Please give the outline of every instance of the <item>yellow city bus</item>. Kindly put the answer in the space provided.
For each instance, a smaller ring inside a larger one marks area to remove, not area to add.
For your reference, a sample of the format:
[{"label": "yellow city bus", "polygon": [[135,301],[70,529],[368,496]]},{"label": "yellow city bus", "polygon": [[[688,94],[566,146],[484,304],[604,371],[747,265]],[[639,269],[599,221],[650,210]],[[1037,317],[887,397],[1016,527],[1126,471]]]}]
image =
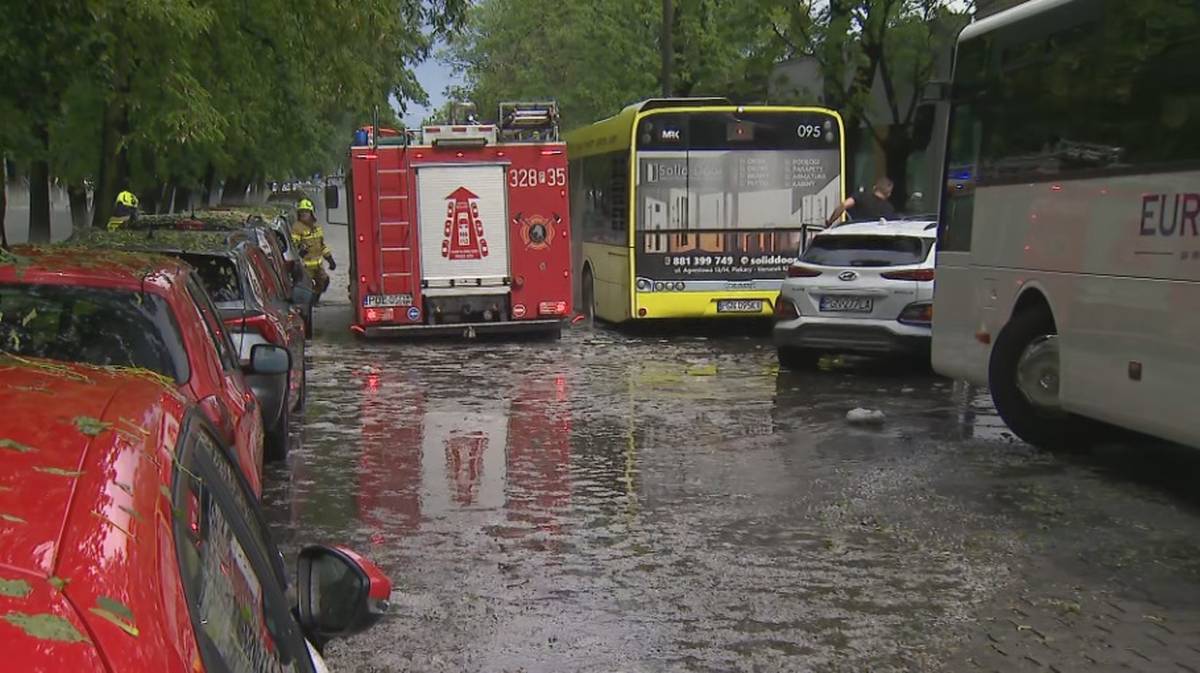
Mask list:
[{"label": "yellow city bus", "polygon": [[628,106],[619,114],[567,134],[576,278],[582,312],[613,323],[639,319],[769,316],[786,270],[798,253],[802,238],[812,229],[823,227],[826,218],[844,198],[844,137],[842,120],[835,111],[818,107],[736,106],[723,99],[653,99]]}]

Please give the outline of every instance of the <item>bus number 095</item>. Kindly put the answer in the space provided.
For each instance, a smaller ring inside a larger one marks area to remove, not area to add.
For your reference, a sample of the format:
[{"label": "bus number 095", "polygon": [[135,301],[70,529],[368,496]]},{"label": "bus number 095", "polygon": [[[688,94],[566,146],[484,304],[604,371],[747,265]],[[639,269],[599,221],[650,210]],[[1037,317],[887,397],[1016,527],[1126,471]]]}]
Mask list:
[{"label": "bus number 095", "polygon": [[564,187],[567,183],[567,169],[561,168],[543,169],[519,168],[509,171],[509,186],[513,188],[533,188],[541,186]]},{"label": "bus number 095", "polygon": [[816,124],[803,124],[798,126],[797,133],[800,138],[819,138],[823,136],[823,130],[821,126]]}]

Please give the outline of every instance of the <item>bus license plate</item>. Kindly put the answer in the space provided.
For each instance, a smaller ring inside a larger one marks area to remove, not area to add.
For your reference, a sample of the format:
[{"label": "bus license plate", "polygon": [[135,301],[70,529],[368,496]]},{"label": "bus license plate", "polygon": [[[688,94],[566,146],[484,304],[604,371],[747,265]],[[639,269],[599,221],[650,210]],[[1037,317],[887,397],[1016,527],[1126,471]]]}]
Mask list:
[{"label": "bus license plate", "polygon": [[719,300],[717,303],[717,313],[761,313],[763,309],[763,300]]},{"label": "bus license plate", "polygon": [[387,295],[368,295],[364,297],[363,304],[365,308],[399,307],[412,305],[412,295],[408,294],[389,294]]},{"label": "bus license plate", "polygon": [[840,296],[822,296],[819,305],[819,310],[823,312],[841,312],[870,313],[873,309],[873,299],[868,297]]}]

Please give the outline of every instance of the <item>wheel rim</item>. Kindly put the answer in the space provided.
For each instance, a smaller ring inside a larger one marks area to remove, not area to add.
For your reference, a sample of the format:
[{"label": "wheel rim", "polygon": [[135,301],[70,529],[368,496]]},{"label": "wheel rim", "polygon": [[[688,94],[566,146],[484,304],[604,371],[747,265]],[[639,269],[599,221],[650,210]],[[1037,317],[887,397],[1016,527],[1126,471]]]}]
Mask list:
[{"label": "wheel rim", "polygon": [[1060,378],[1059,347],[1056,335],[1045,335],[1033,339],[1023,351],[1018,361],[1016,381],[1017,387],[1032,405],[1044,411],[1057,412],[1061,410],[1059,396]]}]

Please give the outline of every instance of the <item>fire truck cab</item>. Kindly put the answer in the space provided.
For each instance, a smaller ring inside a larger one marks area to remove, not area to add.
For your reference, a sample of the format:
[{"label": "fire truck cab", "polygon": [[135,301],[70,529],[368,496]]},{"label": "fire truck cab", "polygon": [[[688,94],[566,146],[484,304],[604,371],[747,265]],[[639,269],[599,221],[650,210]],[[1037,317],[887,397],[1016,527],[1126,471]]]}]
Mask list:
[{"label": "fire truck cab", "polygon": [[572,282],[566,146],[559,138],[557,105],[550,103],[502,103],[497,124],[478,123],[471,114],[447,124],[402,132],[371,128],[360,129],[351,148],[347,184],[350,236],[352,247],[350,294],[356,312],[351,330],[365,337],[414,334],[456,334],[469,337],[490,332],[543,332],[557,335],[572,310]]}]

